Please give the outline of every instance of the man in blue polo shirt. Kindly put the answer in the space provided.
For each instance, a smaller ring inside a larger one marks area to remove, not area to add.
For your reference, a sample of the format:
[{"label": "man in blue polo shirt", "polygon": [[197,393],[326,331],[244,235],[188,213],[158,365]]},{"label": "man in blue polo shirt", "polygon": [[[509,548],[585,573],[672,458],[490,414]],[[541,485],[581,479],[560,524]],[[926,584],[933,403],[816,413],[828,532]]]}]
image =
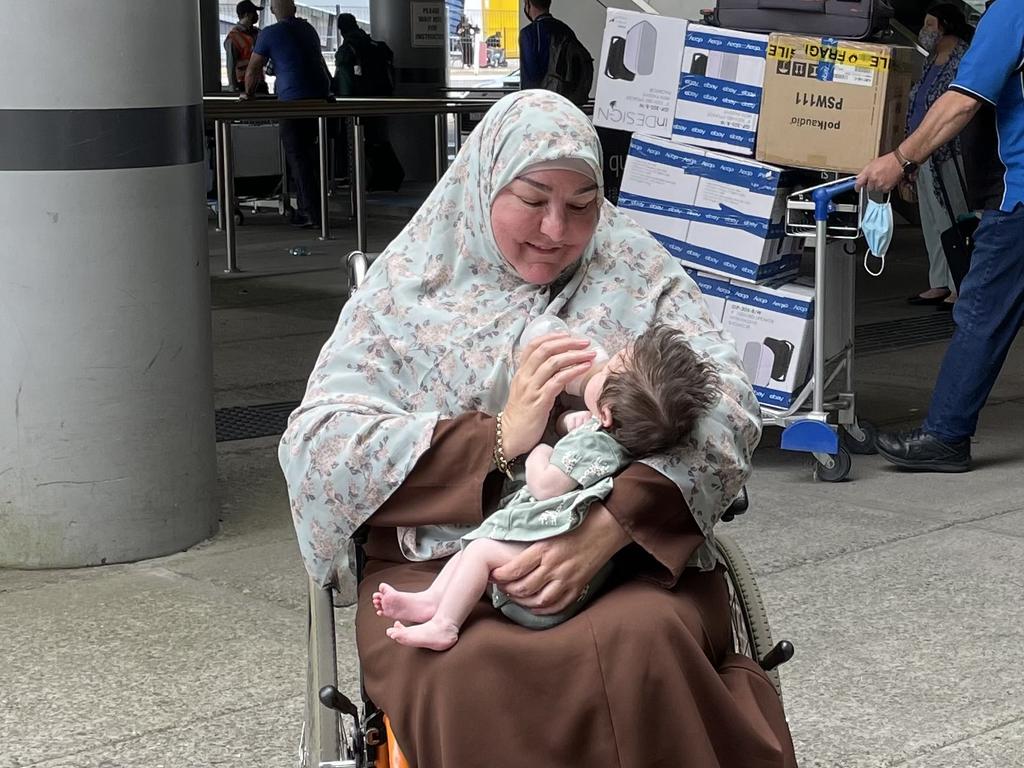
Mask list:
[{"label": "man in blue polo shirt", "polygon": [[892,153],[875,160],[858,175],[858,187],[888,192],[938,148],[956,137],[984,103],[995,106],[1001,161],[1005,169],[999,207],[985,211],[977,231],[971,265],[954,310],[956,330],[941,367],[926,420],[920,429],[878,436],[879,454],[898,466],[925,471],[958,472],[970,469],[970,438],[975,432],[978,418],[1024,318],[1024,3],[1020,0],[997,0],[984,16],[951,88],[933,104],[919,128]]},{"label": "man in blue polo shirt", "polygon": [[[257,39],[246,74],[244,99],[252,96],[261,79],[268,59],[274,61],[275,93],[280,101],[328,98],[330,77],[321,52],[320,39],[315,29],[305,20],[297,18],[294,0],[271,0],[271,11],[278,22],[263,29]],[[280,134],[290,172],[295,183],[298,209],[292,219],[293,225],[305,227],[320,225],[319,187],[317,180],[317,123],[316,118],[280,119]]]}]

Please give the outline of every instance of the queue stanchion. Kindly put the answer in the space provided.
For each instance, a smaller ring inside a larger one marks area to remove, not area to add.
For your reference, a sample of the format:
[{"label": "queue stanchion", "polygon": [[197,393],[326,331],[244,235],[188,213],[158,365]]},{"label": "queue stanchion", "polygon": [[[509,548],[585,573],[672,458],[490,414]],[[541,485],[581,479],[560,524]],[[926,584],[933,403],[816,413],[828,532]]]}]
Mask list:
[{"label": "queue stanchion", "polygon": [[321,115],[317,118],[318,126],[318,139],[320,206],[321,229],[320,240],[326,240],[330,239],[328,204],[328,163],[327,116]]},{"label": "queue stanchion", "polygon": [[438,113],[434,115],[436,180],[440,181],[447,169],[447,115],[443,113]]},{"label": "queue stanchion", "polygon": [[214,140],[215,138],[214,161],[215,188],[217,207],[217,232],[224,231],[225,222],[224,193],[223,171],[221,126],[223,121],[214,121]]},{"label": "queue stanchion", "polygon": [[352,181],[354,200],[354,209],[356,228],[357,250],[366,252],[367,248],[366,215],[366,175],[364,135],[364,126],[361,117],[355,116],[353,120],[353,158]]},{"label": "queue stanchion", "polygon": [[234,209],[235,196],[234,188],[233,152],[230,120],[221,122],[222,134],[222,146],[224,185],[224,205],[223,203],[226,241],[226,255],[227,261],[224,273],[236,273],[241,271],[237,266],[236,239]]}]

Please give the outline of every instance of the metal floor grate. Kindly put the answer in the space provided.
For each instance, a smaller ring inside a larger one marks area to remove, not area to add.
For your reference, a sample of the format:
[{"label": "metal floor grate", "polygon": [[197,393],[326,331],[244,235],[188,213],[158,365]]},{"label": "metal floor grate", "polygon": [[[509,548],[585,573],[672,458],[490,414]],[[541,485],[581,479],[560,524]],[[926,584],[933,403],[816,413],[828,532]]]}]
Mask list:
[{"label": "metal floor grate", "polygon": [[916,317],[857,326],[855,332],[855,348],[858,353],[878,352],[909,348],[951,339],[955,328],[951,312],[937,312],[932,315]]},{"label": "metal floor grate", "polygon": [[298,401],[224,408],[215,411],[216,441],[221,442],[255,438],[282,434],[287,424],[288,415],[300,404]]}]

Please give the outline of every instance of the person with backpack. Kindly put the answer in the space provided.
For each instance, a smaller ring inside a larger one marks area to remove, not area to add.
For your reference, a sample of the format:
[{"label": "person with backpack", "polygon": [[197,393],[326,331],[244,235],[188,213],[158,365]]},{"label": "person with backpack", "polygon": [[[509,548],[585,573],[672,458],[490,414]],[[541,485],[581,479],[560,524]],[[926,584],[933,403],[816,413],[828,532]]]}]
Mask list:
[{"label": "person with backpack", "polygon": [[[386,42],[375,40],[360,27],[354,15],[350,13],[340,13],[337,20],[338,31],[342,41],[335,54],[336,68],[332,88],[334,95],[340,98],[390,98],[395,94],[394,53]],[[385,190],[397,192],[404,178],[404,171],[390,143],[386,117],[365,117],[363,121],[367,168],[367,191]]]},{"label": "person with backpack", "polygon": [[582,106],[588,98],[593,81],[593,58],[568,25],[552,16],[550,12],[551,0],[525,0],[524,12],[531,23],[520,31],[520,81],[522,89],[543,88],[563,95],[578,106]]}]

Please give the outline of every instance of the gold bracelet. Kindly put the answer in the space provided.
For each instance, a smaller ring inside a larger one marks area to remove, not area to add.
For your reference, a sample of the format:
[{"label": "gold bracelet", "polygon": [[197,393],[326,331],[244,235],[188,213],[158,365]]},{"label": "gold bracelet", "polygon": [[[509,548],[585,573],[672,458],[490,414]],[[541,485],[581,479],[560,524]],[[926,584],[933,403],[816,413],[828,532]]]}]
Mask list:
[{"label": "gold bracelet", "polygon": [[515,460],[514,458],[510,461],[506,459],[503,448],[502,427],[503,410],[496,415],[496,439],[493,454],[494,462],[498,470],[504,474],[510,479],[515,479],[511,467]]}]

